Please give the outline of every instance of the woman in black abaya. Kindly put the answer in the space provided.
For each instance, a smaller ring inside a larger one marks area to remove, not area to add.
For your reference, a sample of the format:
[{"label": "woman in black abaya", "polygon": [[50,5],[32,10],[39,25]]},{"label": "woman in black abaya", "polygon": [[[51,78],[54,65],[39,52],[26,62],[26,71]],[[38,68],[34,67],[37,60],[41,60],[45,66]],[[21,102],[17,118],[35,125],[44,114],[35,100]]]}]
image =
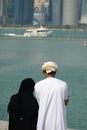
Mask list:
[{"label": "woman in black abaya", "polygon": [[38,113],[38,104],[33,94],[35,82],[34,83],[33,79],[29,78],[25,79],[21,82],[21,83],[18,93],[12,96],[11,97],[10,102],[8,104],[7,110],[9,114],[9,128],[7,129],[12,130],[36,130],[37,119]]}]

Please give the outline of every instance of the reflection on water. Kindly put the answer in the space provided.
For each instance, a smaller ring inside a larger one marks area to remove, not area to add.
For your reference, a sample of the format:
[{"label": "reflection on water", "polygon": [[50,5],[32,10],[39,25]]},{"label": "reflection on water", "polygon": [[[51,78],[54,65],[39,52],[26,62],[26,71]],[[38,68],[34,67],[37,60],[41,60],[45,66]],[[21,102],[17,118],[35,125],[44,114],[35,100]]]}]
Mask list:
[{"label": "reflection on water", "polygon": [[69,89],[70,98],[70,102],[68,106],[67,107],[68,127],[80,130],[86,130],[87,128],[86,121],[87,123],[86,117],[87,111],[86,106],[87,108],[87,98],[86,94],[87,80],[87,47],[81,46],[81,41],[67,41],[39,40],[27,40],[23,39],[18,40],[6,39],[0,39],[0,119],[8,120],[8,116],[6,110],[6,109],[9,99],[11,95],[17,92],[21,80],[27,77],[31,77],[36,81],[40,80],[40,79],[44,78],[41,72],[41,65],[45,62],[51,60],[55,61],[59,66],[57,77],[67,81]]}]

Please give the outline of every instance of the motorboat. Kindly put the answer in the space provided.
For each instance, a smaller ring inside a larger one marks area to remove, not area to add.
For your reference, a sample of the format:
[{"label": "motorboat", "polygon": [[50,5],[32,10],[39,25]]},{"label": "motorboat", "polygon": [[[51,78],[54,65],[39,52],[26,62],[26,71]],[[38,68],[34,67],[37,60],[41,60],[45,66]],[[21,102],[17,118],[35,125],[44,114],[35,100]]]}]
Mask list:
[{"label": "motorboat", "polygon": [[43,37],[50,36],[52,32],[52,30],[45,28],[42,26],[38,27],[40,28],[27,29],[26,28],[24,34],[20,35],[13,33],[6,33],[2,35],[6,36],[17,37]]},{"label": "motorboat", "polygon": [[26,33],[25,31],[24,36],[28,37],[35,36],[35,37],[38,36],[44,37],[49,36],[51,35],[52,31],[48,29],[43,27],[44,26],[40,26],[40,28],[32,29],[26,29]]},{"label": "motorboat", "polygon": [[83,46],[87,46],[87,41],[83,41],[82,44]]}]

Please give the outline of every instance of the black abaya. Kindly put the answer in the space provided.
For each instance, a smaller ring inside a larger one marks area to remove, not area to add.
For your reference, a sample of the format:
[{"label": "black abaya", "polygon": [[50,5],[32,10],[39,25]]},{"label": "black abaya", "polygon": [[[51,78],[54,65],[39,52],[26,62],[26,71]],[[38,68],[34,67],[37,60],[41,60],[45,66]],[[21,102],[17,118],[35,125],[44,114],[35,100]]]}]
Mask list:
[{"label": "black abaya", "polygon": [[23,80],[20,86],[19,91],[18,93],[12,96],[10,101],[8,105],[9,121],[9,130],[36,130],[37,119],[38,113],[38,104],[33,94],[34,86],[35,84],[33,80],[29,78],[24,80]]}]

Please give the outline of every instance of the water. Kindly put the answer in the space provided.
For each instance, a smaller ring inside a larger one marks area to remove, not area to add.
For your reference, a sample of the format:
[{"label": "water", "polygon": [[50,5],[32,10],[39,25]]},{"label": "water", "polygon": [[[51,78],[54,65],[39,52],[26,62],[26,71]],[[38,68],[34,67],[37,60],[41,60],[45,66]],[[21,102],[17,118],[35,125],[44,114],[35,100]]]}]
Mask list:
[{"label": "water", "polygon": [[27,77],[29,77],[33,78],[36,82],[44,78],[41,72],[41,65],[45,62],[50,60],[54,61],[59,65],[59,69],[57,74],[56,77],[65,80],[68,84],[70,98],[70,102],[68,106],[67,107],[67,116],[68,128],[71,128],[79,130],[87,130],[87,95],[86,91],[87,87],[87,46],[83,46],[79,43],[83,42],[78,40],[76,41],[69,41],[50,40],[42,40],[22,39],[9,39],[11,38],[5,39],[1,38],[0,41],[0,119],[4,120],[8,120],[7,107],[7,105],[9,101],[11,95],[17,92],[20,85],[21,80]]}]

